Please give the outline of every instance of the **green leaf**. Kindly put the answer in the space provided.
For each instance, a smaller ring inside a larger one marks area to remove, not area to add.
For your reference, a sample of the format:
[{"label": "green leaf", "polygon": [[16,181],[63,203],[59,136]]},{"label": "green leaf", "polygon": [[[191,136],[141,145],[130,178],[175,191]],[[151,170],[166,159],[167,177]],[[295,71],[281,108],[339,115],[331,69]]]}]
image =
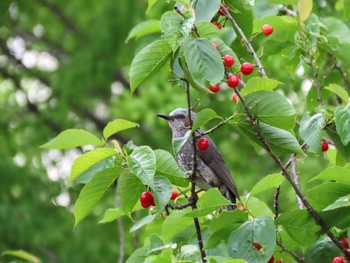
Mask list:
[{"label": "green leaf", "polygon": [[201,37],[206,38],[218,38],[221,36],[221,32],[216,26],[211,23],[207,21],[201,21],[195,24],[198,32]]},{"label": "green leaf", "polygon": [[[248,4],[246,0],[225,0],[225,2],[230,8],[230,13],[233,17],[247,38],[250,39],[253,29],[253,18],[252,5]],[[240,37],[240,35],[237,31],[237,35],[239,35]]]},{"label": "green leaf", "polygon": [[340,251],[339,249],[333,242],[329,237],[324,237],[320,239],[316,242],[316,243],[310,246],[305,252],[305,258],[307,262],[312,263],[325,263],[332,262],[333,258],[340,255]]},{"label": "green leaf", "polygon": [[349,96],[346,90],[337,84],[332,83],[325,87],[324,89],[326,89],[330,91],[341,98],[345,104],[349,102]]},{"label": "green leaf", "polygon": [[141,194],[141,193],[145,191],[145,187],[138,177],[135,176],[135,175],[128,171],[124,172],[124,174],[123,172],[118,180],[118,186],[117,191],[119,198],[120,202],[120,206],[127,215],[131,210],[132,210],[139,199]]},{"label": "green leaf", "polygon": [[106,126],[103,131],[103,135],[106,140],[111,136],[121,131],[136,127],[140,127],[139,126],[137,123],[131,122],[127,120],[121,119],[116,119],[116,120],[109,122]]},{"label": "green leaf", "polygon": [[147,247],[143,247],[136,249],[130,256],[126,261],[125,263],[144,263],[147,255],[148,253],[149,248]]},{"label": "green leaf", "polygon": [[163,38],[168,39],[171,46],[174,52],[175,52],[178,46],[182,44],[185,38],[191,33],[193,25],[194,25],[195,17],[194,11],[191,9],[186,9],[183,16],[178,13],[174,11],[169,11],[163,14],[161,21],[161,30],[163,33]]},{"label": "green leaf", "polygon": [[[274,152],[278,155],[288,153],[297,153],[304,154],[299,144],[294,135],[289,132],[285,130],[274,127],[266,124],[262,122],[259,122],[259,128],[261,132],[264,136]],[[257,137],[257,133],[253,127],[247,123],[232,124],[242,135],[248,139],[251,144],[255,147],[258,145],[262,147],[263,146]],[[259,154],[260,150],[256,149]]]},{"label": "green leaf", "polygon": [[274,89],[279,85],[281,85],[284,83],[271,79],[258,77],[254,77],[250,79],[249,79],[244,88],[242,89],[241,94],[243,96],[245,96],[251,93],[262,91],[270,91]]},{"label": "green leaf", "polygon": [[221,1],[219,0],[203,0],[195,2],[197,3],[195,7],[196,11],[196,22],[201,21],[211,21],[212,19],[219,9],[221,4]]},{"label": "green leaf", "polygon": [[197,204],[197,209],[195,209],[187,214],[186,216],[193,217],[201,217],[206,215],[226,205],[232,205],[232,203],[224,197],[221,194],[217,188],[211,188],[201,196],[200,197]]},{"label": "green leaf", "polygon": [[200,38],[193,39],[188,37],[184,42],[183,50],[185,59],[190,73],[192,77],[195,81],[200,83],[206,86],[210,83],[210,84],[214,85],[221,82],[224,77],[224,68],[221,57],[210,41],[206,40],[208,39]]},{"label": "green leaf", "polygon": [[62,132],[53,139],[47,143],[45,144],[40,146],[40,148],[47,149],[66,149],[71,148],[88,145],[102,146],[104,144],[101,140],[91,133],[85,130],[79,129],[68,129]]},{"label": "green leaf", "polygon": [[13,256],[23,260],[26,260],[27,262],[36,263],[40,263],[41,261],[39,258],[25,251],[21,250],[6,250],[1,253],[2,256]]},{"label": "green leaf", "polygon": [[[235,258],[245,259],[248,263],[256,263],[267,262],[273,254],[276,244],[276,231],[274,223],[271,217],[266,216],[262,216],[248,221],[243,224],[235,231],[231,235],[228,242],[228,253],[230,257]],[[261,244],[264,250],[263,253],[257,250],[253,245],[254,242]]]},{"label": "green leaf", "polygon": [[336,38],[339,43],[350,43],[350,30],[348,26],[342,21],[339,19],[335,17],[327,16],[329,17],[324,17],[322,21],[327,28],[327,35]]},{"label": "green leaf", "polygon": [[246,206],[248,210],[254,217],[263,216],[268,216],[272,218],[273,217],[273,213],[266,203],[255,197],[251,197],[247,200],[246,205]]},{"label": "green leaf", "polygon": [[128,165],[130,169],[130,171],[134,174],[141,180],[144,185],[149,186],[153,189],[154,187],[154,177],[156,170],[156,158],[155,154],[152,149],[148,146],[141,146],[134,149],[134,150],[128,157]]},{"label": "green leaf", "polygon": [[349,144],[346,146],[344,146],[339,135],[336,130],[336,127],[334,123],[331,124],[326,127],[326,129],[327,133],[334,144],[338,153],[337,156],[338,157],[342,157],[343,160],[344,158],[344,162],[346,162],[350,160],[350,144]]},{"label": "green leaf", "polygon": [[95,150],[89,151],[78,157],[74,162],[71,168],[71,172],[68,180],[68,184],[69,186],[74,179],[90,169],[91,168],[98,163],[118,153],[114,150],[109,148],[100,148]]},{"label": "green leaf", "polygon": [[146,11],[146,14],[148,14],[152,8],[158,1],[159,0],[148,0],[148,7]]},{"label": "green leaf", "polygon": [[106,191],[109,188],[124,169],[121,167],[115,167],[113,168],[106,169],[95,174],[93,178],[87,183],[81,191],[77,200],[74,208],[75,226],[77,226],[89,213]]},{"label": "green leaf", "polygon": [[172,260],[172,248],[168,247],[169,248],[164,249],[161,254],[157,255],[153,261],[151,262],[154,263],[170,263],[174,262]]},{"label": "green leaf", "polygon": [[307,20],[311,13],[313,6],[313,0],[299,0],[299,2],[297,6],[297,10],[299,14],[301,21],[303,21]]},{"label": "green leaf", "polygon": [[187,187],[189,183],[189,179],[187,178],[185,174],[179,167],[175,159],[169,152],[162,150],[159,149],[154,151],[154,152],[156,156],[156,174],[164,176],[169,179],[170,182],[175,185],[182,187]]},{"label": "green leaf", "polygon": [[293,210],[295,211],[290,211],[280,214],[276,221],[276,225],[280,225],[286,230],[288,234],[293,240],[299,244],[303,245],[303,246],[312,244],[316,240],[317,236],[317,232],[319,228],[306,210]]},{"label": "green leaf", "polygon": [[131,64],[129,73],[130,79],[130,88],[133,93],[139,85],[141,83],[154,73],[158,71],[166,62],[172,53],[172,49],[167,39],[163,39],[161,40],[157,40],[148,45],[141,50],[134,58]]},{"label": "green leaf", "polygon": [[159,177],[158,175],[154,177],[154,193],[156,206],[158,211],[161,212],[162,210],[169,201],[172,194],[172,186],[170,182],[166,177],[160,176]]},{"label": "green leaf", "polygon": [[[244,97],[246,101],[248,107],[251,108],[251,111],[255,118],[265,123],[279,128],[286,129],[292,129],[295,124],[296,113],[293,107],[285,97],[275,92],[269,91],[262,91],[258,92],[252,93]],[[243,106],[241,102],[237,106],[236,111],[240,113],[245,113]]]},{"label": "green leaf", "polygon": [[134,225],[131,227],[130,231],[131,232],[129,233],[134,232],[139,229],[145,225],[146,225],[150,223],[155,219],[156,215],[157,214],[152,214],[154,215],[149,215],[145,217],[140,220]]},{"label": "green leaf", "polygon": [[348,184],[341,183],[335,182],[327,182],[322,184],[315,187],[308,191],[307,196],[308,199],[311,205],[317,210],[321,210],[330,205],[340,198],[344,196],[347,196],[350,192],[350,185]]},{"label": "green leaf", "polygon": [[175,155],[180,151],[183,146],[187,141],[191,135],[191,131],[187,131],[185,135],[182,137],[173,138],[172,141],[173,150]]},{"label": "green leaf", "polygon": [[125,41],[127,44],[130,39],[135,38],[136,40],[141,37],[146,35],[155,33],[160,32],[160,21],[158,20],[153,19],[149,20],[141,22],[131,29],[126,40]]},{"label": "green leaf", "polygon": [[337,107],[335,110],[335,115],[334,113],[335,119],[336,129],[339,135],[344,146],[347,146],[350,140],[350,104],[349,104],[344,107]]},{"label": "green leaf", "polygon": [[162,226],[162,236],[164,241],[169,241],[173,236],[177,234],[183,230],[188,228],[189,226],[193,225],[193,221],[192,218],[186,217],[186,214],[192,209],[189,207],[183,210],[177,210],[172,213],[168,216],[165,219]]},{"label": "green leaf", "polygon": [[253,196],[266,190],[271,188],[275,188],[281,185],[284,180],[284,177],[279,173],[274,173],[276,174],[271,174],[266,176],[255,185],[250,193],[250,196]]},{"label": "green leaf", "polygon": [[[103,217],[99,222],[100,223],[108,223],[114,221],[119,218],[125,215],[125,211],[120,207],[118,208],[110,208],[106,210]],[[143,208],[140,203],[137,203],[134,207],[131,212],[139,211],[139,210],[143,209]]]},{"label": "green leaf", "polygon": [[[343,197],[342,197],[338,199],[330,205],[323,209],[323,211],[333,210],[344,207],[350,206],[350,201],[349,196],[345,196]],[[329,226],[328,223],[327,226]]]},{"label": "green leaf", "polygon": [[299,133],[302,139],[313,149],[319,153],[321,153],[322,131],[325,121],[322,114],[320,113],[310,116],[308,112],[306,112],[303,116],[300,123]]},{"label": "green leaf", "polygon": [[225,210],[217,217],[212,219],[209,226],[210,230],[213,232],[219,231],[223,226],[228,226],[235,228],[237,228],[232,225],[239,224],[241,224],[248,220],[248,213],[238,209],[236,209],[232,211],[225,211]]},{"label": "green leaf", "polygon": [[91,179],[96,173],[101,171],[107,168],[110,168],[114,166],[115,158],[116,157],[112,156],[110,157],[105,159],[97,163],[87,170],[75,178],[75,183],[80,184],[85,184],[91,180]]},{"label": "green leaf", "polygon": [[329,167],[324,170],[318,175],[311,179],[310,181],[322,179],[320,180],[329,180],[333,181],[333,180],[338,182],[349,183],[350,185],[350,170],[343,167],[339,167],[338,166],[334,167]]},{"label": "green leaf", "polygon": [[203,125],[209,121],[215,118],[220,118],[216,113],[215,111],[209,108],[207,108],[197,113],[196,119],[193,125],[192,130],[192,131],[196,131],[197,130]]},{"label": "green leaf", "polygon": [[345,229],[349,227],[350,223],[350,206],[348,205],[347,205],[342,207],[329,210],[324,210],[319,213],[321,217],[324,221],[327,226],[327,227],[332,228],[334,227],[338,229]]}]

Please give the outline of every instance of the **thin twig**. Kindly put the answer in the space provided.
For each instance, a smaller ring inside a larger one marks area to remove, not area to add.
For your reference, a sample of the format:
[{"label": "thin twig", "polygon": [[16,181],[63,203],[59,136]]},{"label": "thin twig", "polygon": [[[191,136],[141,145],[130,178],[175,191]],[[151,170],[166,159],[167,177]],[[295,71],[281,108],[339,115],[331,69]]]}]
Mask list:
[{"label": "thin twig", "polygon": [[311,52],[311,50],[309,50],[308,54],[310,62],[308,63],[311,68],[313,76],[314,84],[316,88],[317,92],[318,100],[321,105],[325,104],[324,103],[324,102],[321,95],[321,85],[318,78],[318,71],[315,66],[313,56]]},{"label": "thin twig", "polygon": [[221,8],[226,16],[231,22],[234,28],[238,31],[242,38],[248,49],[249,53],[251,53],[254,59],[255,60],[261,74],[264,78],[267,78],[267,75],[261,62],[259,57],[255,51],[251,43],[245,35],[243,31],[232,16],[231,15],[224,5],[221,5]]},{"label": "thin twig", "polygon": [[282,244],[280,240],[277,240],[276,242],[277,244],[281,249],[289,254],[294,257],[295,260],[300,263],[307,263],[304,259],[300,257],[295,253],[292,251],[288,249]]},{"label": "thin twig", "polygon": [[274,219],[277,219],[279,215],[279,199],[280,191],[280,187],[279,185],[276,189],[276,191],[274,197]]},{"label": "thin twig", "polygon": [[339,71],[339,72],[341,76],[343,81],[348,89],[350,89],[350,81],[347,76],[345,71],[344,70],[337,61],[335,57],[334,59],[335,60],[334,64],[334,68]]},{"label": "thin twig", "polygon": [[[295,154],[291,154],[290,161],[291,159],[291,169],[295,185],[299,188],[300,191],[300,186],[299,177],[297,173],[297,166],[296,161]],[[299,206],[300,209],[304,209],[304,206],[302,201],[298,195],[297,198],[297,199]]]},{"label": "thin twig", "polygon": [[199,138],[205,135],[212,133],[218,129],[219,128],[226,124],[237,115],[233,114],[233,115],[227,118],[216,125],[210,129],[201,133],[198,136],[197,134],[197,138]]}]

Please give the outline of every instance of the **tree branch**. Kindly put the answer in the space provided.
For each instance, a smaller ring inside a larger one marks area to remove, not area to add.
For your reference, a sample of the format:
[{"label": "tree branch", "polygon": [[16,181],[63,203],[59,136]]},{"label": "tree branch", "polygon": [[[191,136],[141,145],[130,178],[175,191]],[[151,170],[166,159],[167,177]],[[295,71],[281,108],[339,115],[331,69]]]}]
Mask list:
[{"label": "tree branch", "polygon": [[284,251],[291,255],[297,262],[302,263],[307,263],[304,259],[298,256],[297,254],[290,250],[285,247],[280,240],[276,239],[278,240],[276,242],[279,247]]},{"label": "tree branch", "polygon": [[[299,177],[297,173],[297,168],[295,154],[291,154],[291,159],[290,157],[291,163],[292,168],[291,169],[295,185],[297,186],[300,191],[300,188]],[[304,209],[304,205],[299,196],[297,196],[297,199],[299,206],[300,209]]]},{"label": "tree branch", "polygon": [[325,104],[324,103],[324,102],[321,95],[321,85],[318,78],[318,71],[315,66],[314,64],[314,60],[310,50],[309,49],[308,54],[310,62],[308,63],[312,71],[314,83],[315,86],[317,91],[318,100],[321,105]]}]

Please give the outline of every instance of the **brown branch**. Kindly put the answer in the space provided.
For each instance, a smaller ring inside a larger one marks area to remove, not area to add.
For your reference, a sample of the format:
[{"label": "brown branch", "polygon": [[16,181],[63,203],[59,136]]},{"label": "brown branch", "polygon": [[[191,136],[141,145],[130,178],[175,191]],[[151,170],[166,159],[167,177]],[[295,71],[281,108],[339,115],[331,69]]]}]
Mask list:
[{"label": "brown branch", "polygon": [[337,61],[335,57],[333,56],[332,56],[334,60],[334,68],[339,71],[339,72],[341,76],[343,81],[348,89],[350,89],[350,81],[347,76],[346,72],[344,70]]},{"label": "brown branch", "polygon": [[241,36],[248,49],[249,53],[251,53],[254,59],[255,60],[261,74],[264,78],[267,78],[267,75],[263,66],[261,62],[259,57],[255,51],[251,43],[245,35],[243,31],[232,16],[224,5],[221,5],[221,8],[226,16],[231,22],[233,26],[238,32]]},{"label": "brown branch", "polygon": [[279,215],[279,199],[280,191],[280,187],[279,185],[276,189],[276,191],[274,197],[274,219],[277,219]]},{"label": "brown branch", "polygon": [[[291,159],[290,157],[291,163],[292,168],[291,169],[295,185],[297,186],[300,191],[300,186],[299,177],[297,173],[297,166],[296,161],[295,154],[291,154]],[[304,206],[299,196],[297,196],[297,199],[299,206],[300,209],[304,209]]]},{"label": "brown branch", "polygon": [[229,122],[232,119],[236,116],[234,113],[233,115],[227,118],[216,125],[210,129],[201,133],[197,135],[197,138],[199,138],[205,135],[212,133]]}]

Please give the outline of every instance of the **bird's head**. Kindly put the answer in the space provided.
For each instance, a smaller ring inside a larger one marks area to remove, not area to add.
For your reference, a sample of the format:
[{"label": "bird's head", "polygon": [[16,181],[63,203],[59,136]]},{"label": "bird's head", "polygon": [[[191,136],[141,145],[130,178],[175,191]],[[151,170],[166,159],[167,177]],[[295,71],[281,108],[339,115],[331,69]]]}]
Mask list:
[{"label": "bird's head", "polygon": [[[168,114],[157,114],[157,116],[167,120],[173,132],[180,132],[182,133],[188,131],[190,128],[190,122],[188,116],[188,109],[182,108],[177,108],[170,113]],[[191,118],[193,122],[196,118],[196,114],[195,113],[191,111]]]}]

